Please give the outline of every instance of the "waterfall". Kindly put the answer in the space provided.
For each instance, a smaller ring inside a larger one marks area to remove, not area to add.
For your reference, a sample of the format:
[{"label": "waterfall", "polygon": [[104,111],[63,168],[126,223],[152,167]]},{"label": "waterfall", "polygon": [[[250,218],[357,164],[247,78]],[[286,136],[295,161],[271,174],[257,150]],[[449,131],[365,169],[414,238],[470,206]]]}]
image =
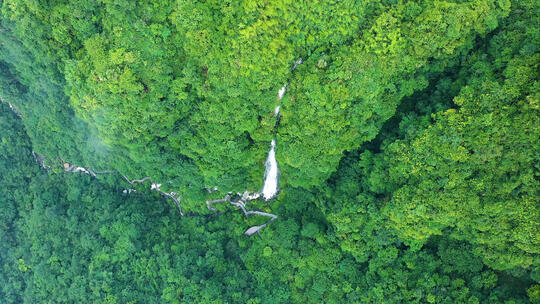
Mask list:
[{"label": "waterfall", "polygon": [[287,85],[286,83],[278,92],[278,100],[281,100],[285,94]]},{"label": "waterfall", "polygon": [[[269,152],[265,163],[265,167],[264,182],[262,191],[261,191],[265,201],[267,201],[275,197],[278,193],[279,171],[278,164],[276,160],[276,139],[274,138],[271,142],[271,147]],[[278,101],[281,101],[285,94],[287,89],[287,83],[282,88],[278,90]],[[290,70],[294,71],[298,65],[303,63],[302,57],[295,62],[293,68]],[[275,107],[274,114],[278,120],[280,112],[280,105]]]},{"label": "waterfall", "polygon": [[277,194],[278,190],[278,185],[279,171],[278,166],[275,155],[275,147],[276,143],[273,139],[271,143],[271,148],[268,155],[265,165],[266,170],[265,168],[264,184],[262,192],[263,196],[265,200],[269,200],[273,198]]}]

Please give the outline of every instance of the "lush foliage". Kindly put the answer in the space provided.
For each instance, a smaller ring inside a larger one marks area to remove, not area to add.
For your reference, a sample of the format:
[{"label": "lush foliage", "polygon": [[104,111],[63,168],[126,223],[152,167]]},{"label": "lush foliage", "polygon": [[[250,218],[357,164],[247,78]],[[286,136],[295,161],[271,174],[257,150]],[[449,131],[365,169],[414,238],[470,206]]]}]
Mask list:
[{"label": "lush foliage", "polygon": [[[52,1],[0,0],[0,300],[12,303],[540,303],[540,5],[533,0],[419,1],[203,1]],[[230,206],[218,205],[216,214],[207,210],[204,201],[230,192],[257,191],[261,186],[269,141],[276,137],[281,191],[277,200],[250,202],[250,208],[274,213],[279,218],[251,239],[242,235],[248,225],[262,225],[264,218],[244,215]],[[61,170],[65,161],[96,170],[117,170],[130,178],[149,177],[167,191],[179,192],[186,217],[180,217],[171,202],[151,190],[148,183],[129,185],[116,174],[93,176]],[[279,101],[277,91],[286,84],[287,94]],[[47,156],[44,166],[38,166],[39,155]],[[281,105],[279,117],[272,110]]]}]

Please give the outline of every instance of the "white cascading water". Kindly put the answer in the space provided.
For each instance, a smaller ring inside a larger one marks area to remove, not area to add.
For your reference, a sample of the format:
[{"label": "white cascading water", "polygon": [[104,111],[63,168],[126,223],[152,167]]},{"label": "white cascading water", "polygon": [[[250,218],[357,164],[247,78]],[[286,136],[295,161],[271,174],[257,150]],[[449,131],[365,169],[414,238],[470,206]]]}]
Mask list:
[{"label": "white cascading water", "polygon": [[[267,159],[265,163],[265,168],[264,183],[262,191],[261,191],[264,198],[267,201],[275,197],[278,193],[279,171],[278,164],[276,160],[276,154],[275,150],[276,146],[276,141],[274,138],[271,143],[271,148],[268,154]],[[278,101],[282,101],[281,100],[285,95],[287,87],[286,83],[278,92]],[[294,71],[298,65],[303,63],[302,57],[294,63],[294,65],[291,70]],[[274,112],[276,119],[279,117],[280,109],[279,105],[275,108]]]},{"label": "white cascading water", "polygon": [[[271,148],[268,154],[267,159],[265,163],[265,168],[264,183],[262,191],[262,194],[265,200],[267,201],[275,197],[278,192],[279,170],[275,155],[276,140],[274,138],[271,142]],[[286,83],[278,92],[278,101],[280,101],[285,94],[287,85]],[[274,111],[276,118],[279,116],[280,107],[281,106],[277,105]]]},{"label": "white cascading water", "polygon": [[287,84],[285,84],[278,92],[278,100],[281,100],[283,97],[286,91]]},{"label": "white cascading water", "polygon": [[265,173],[264,184],[262,192],[263,196],[265,200],[269,200],[273,198],[277,194],[278,190],[278,185],[279,171],[278,166],[275,155],[275,147],[276,143],[275,140],[272,140],[271,145],[271,150],[269,151],[267,159],[265,165]]},{"label": "white cascading water", "polygon": [[[271,142],[271,146],[265,165],[264,185],[261,193],[255,193],[252,197],[246,197],[249,199],[256,199],[261,194],[262,194],[265,200],[269,200],[275,197],[278,192],[279,171],[278,164],[276,160],[276,154],[275,150],[276,146],[276,141],[274,138]],[[76,167],[68,163],[64,163],[64,168],[66,172],[74,172],[72,173],[81,172],[94,176],[96,173],[83,167]],[[152,183],[150,189],[158,192],[174,199],[178,205],[178,200],[171,195],[176,193],[165,193],[160,190],[161,184]],[[284,97],[287,87],[286,83],[278,92],[278,102]],[[303,60],[300,57],[294,64],[291,70],[294,71],[298,65],[302,64]],[[12,105],[8,103],[10,109],[21,118],[20,112]],[[280,108],[279,104],[274,111],[276,118],[279,118]],[[124,189],[122,193],[128,193],[135,192],[135,189]],[[145,178],[137,182],[142,182],[149,178]],[[178,207],[182,215],[183,215],[179,205]],[[0,98],[0,102],[5,102],[5,101]],[[125,180],[130,181],[124,176],[123,176]],[[136,181],[131,181],[130,184],[134,183]]]}]

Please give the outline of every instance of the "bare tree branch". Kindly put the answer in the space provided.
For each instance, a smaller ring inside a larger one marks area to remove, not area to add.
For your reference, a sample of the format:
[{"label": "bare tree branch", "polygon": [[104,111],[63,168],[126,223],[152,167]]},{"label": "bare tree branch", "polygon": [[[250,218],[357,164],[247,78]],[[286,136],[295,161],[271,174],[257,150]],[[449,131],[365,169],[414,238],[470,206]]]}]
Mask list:
[{"label": "bare tree branch", "polygon": [[[151,182],[150,177],[145,177],[141,179],[137,179],[131,180],[117,170],[113,170],[95,171],[81,167],[78,167],[73,164],[68,163],[60,159],[58,159],[62,161],[65,172],[73,172],[71,173],[82,172],[90,175],[93,177],[97,177],[97,175],[110,174],[117,174],[126,182],[131,185],[138,183]],[[180,203],[181,196],[177,197],[175,192],[167,193],[160,189],[161,184],[152,183],[151,189],[157,192],[164,197],[172,199],[178,209],[181,216],[184,216]],[[33,154],[36,161],[46,158],[45,156],[38,158],[39,157],[34,151]],[[130,188],[129,190],[124,190],[124,193],[129,194],[136,191]]]},{"label": "bare tree branch", "polygon": [[211,204],[227,202],[230,202],[230,195],[228,194],[224,197],[226,198],[221,199],[206,201],[207,208],[210,210],[216,211],[218,209],[216,209],[212,207],[211,208]]},{"label": "bare tree branch", "polygon": [[139,183],[143,183],[150,180],[150,178],[149,177],[145,177],[141,179],[130,180],[125,176],[119,173],[123,179],[127,182],[132,185],[132,184]]},{"label": "bare tree branch", "polygon": [[180,195],[177,199],[175,196],[177,194],[173,192],[169,193],[164,192],[158,189],[156,190],[162,195],[168,198],[171,198],[176,205],[178,209],[181,216],[184,216],[184,214],[180,205],[180,203],[179,199],[181,198]]},{"label": "bare tree branch", "polygon": [[103,171],[94,171],[95,174],[108,174],[119,173],[118,171],[114,170],[105,170]]},{"label": "bare tree branch", "polygon": [[207,193],[211,193],[218,190],[218,188],[219,187],[215,186],[211,188],[209,187],[203,187],[209,192]]},{"label": "bare tree branch", "polygon": [[264,228],[276,219],[277,219],[277,215],[265,212],[259,211],[248,211],[246,208],[246,204],[251,201],[261,198],[261,193],[251,193],[246,190],[243,194],[237,193],[240,198],[238,201],[231,201],[231,193],[228,193],[225,197],[221,199],[211,200],[206,201],[207,208],[214,211],[218,209],[212,207],[212,204],[221,203],[227,203],[227,202],[231,205],[241,209],[245,216],[253,215],[266,216],[271,218],[267,222],[261,225],[257,226],[252,226],[243,233],[247,236],[251,236]]},{"label": "bare tree branch", "polygon": [[44,160],[48,158],[45,156],[41,156],[34,151],[32,151],[32,154],[35,160],[39,167],[46,169],[47,171],[51,169],[51,167],[44,164]]}]

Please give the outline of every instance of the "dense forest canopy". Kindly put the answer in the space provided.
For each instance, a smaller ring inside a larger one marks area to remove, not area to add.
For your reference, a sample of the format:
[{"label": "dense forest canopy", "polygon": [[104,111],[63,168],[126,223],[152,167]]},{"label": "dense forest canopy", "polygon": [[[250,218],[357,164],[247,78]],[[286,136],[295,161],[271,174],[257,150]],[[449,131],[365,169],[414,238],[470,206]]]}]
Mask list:
[{"label": "dense forest canopy", "polygon": [[[0,303],[540,303],[540,4],[533,0],[407,1],[403,0],[327,1],[254,0],[232,1],[139,1],[107,0],[55,1],[0,0]],[[267,176],[270,141],[279,167],[279,196],[266,200],[259,193]]]}]

